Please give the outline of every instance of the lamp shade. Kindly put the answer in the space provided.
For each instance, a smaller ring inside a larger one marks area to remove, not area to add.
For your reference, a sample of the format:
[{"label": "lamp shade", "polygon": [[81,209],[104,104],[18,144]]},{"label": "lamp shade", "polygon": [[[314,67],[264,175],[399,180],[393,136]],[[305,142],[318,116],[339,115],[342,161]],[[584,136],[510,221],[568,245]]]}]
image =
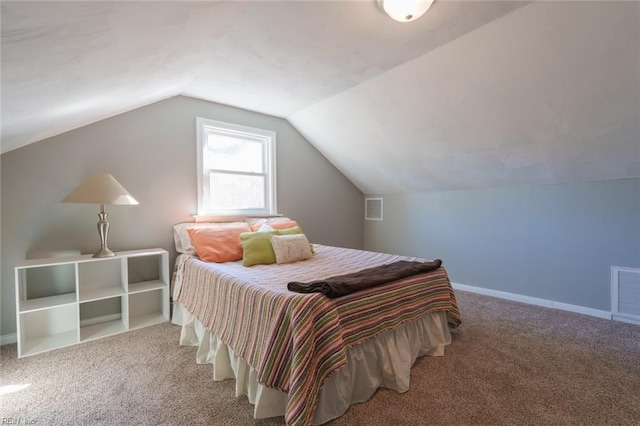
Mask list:
[{"label": "lamp shade", "polygon": [[60,201],[64,203],[78,203],[108,205],[137,205],[139,204],[123,186],[110,174],[96,174],[87,178],[75,189]]},{"label": "lamp shade", "polygon": [[425,13],[431,6],[434,0],[377,0],[380,7],[393,19],[400,22],[409,22],[417,19]]}]

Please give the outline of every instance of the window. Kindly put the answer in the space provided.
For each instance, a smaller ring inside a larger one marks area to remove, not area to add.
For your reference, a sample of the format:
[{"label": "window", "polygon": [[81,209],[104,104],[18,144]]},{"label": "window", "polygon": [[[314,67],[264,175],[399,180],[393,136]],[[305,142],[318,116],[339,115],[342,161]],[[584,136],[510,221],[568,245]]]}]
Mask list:
[{"label": "window", "polygon": [[274,132],[201,118],[197,118],[198,188],[198,215],[255,215],[276,213],[275,182],[275,148],[276,136]]}]

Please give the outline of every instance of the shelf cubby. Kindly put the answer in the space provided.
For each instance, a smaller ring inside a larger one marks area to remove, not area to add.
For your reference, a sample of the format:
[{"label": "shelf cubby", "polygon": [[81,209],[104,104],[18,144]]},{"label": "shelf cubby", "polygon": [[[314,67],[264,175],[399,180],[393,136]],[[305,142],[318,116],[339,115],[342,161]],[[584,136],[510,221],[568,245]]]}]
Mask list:
[{"label": "shelf cubby", "polygon": [[79,288],[79,301],[82,302],[107,298],[115,296],[124,295],[126,292],[123,281],[124,281],[121,258],[113,257],[106,260],[96,261],[89,261],[78,264],[78,280],[81,285]]},{"label": "shelf cubby", "polygon": [[153,290],[129,294],[129,327],[132,329],[167,321],[169,316],[168,308],[168,287],[164,285],[164,288]]},{"label": "shelf cubby", "polygon": [[57,348],[72,345],[78,343],[77,304],[69,304],[46,309],[37,310],[20,314],[20,332],[18,340],[21,356],[31,355]]},{"label": "shelf cubby", "polygon": [[127,318],[126,309],[127,303],[126,296],[106,298],[88,302],[80,303],[80,340],[83,341],[95,339],[123,332],[127,330]]},{"label": "shelf cubby", "polygon": [[50,308],[76,302],[76,290],[75,267],[74,263],[65,263],[61,264],[16,269],[16,286],[17,308],[18,312],[27,312],[42,309]]}]

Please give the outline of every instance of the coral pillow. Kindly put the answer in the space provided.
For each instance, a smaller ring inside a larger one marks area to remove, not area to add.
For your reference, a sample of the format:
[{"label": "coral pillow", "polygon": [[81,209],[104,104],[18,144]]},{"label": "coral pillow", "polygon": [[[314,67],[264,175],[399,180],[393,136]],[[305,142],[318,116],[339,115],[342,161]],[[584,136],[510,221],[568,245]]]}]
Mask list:
[{"label": "coral pillow", "polygon": [[179,223],[173,226],[174,239],[177,252],[193,255],[196,255],[195,249],[191,241],[188,231],[191,228],[203,228],[207,227],[218,228],[227,228],[231,225],[243,225],[245,222],[234,221],[236,222],[214,222],[210,223],[206,222],[202,222],[198,223],[194,222],[189,222]]},{"label": "coral pillow", "polygon": [[245,223],[230,223],[228,224],[222,224],[218,227],[190,228],[187,231],[197,254],[200,259],[207,262],[216,262],[216,263],[240,260],[243,256],[242,246],[239,234],[250,231],[250,226]]},{"label": "coral pillow", "polygon": [[284,217],[259,218],[247,218],[245,221],[250,225],[253,232],[258,231],[262,225],[266,224],[275,228],[278,226],[278,229],[284,225],[279,225],[274,226],[274,224],[287,224],[283,227],[288,227],[295,226],[291,224],[296,222],[291,219],[283,216]]},{"label": "coral pillow", "polygon": [[298,223],[296,221],[292,220],[287,220],[289,221],[283,221],[268,223],[268,225],[275,229],[281,230],[282,229],[286,229],[295,227],[299,227]]}]

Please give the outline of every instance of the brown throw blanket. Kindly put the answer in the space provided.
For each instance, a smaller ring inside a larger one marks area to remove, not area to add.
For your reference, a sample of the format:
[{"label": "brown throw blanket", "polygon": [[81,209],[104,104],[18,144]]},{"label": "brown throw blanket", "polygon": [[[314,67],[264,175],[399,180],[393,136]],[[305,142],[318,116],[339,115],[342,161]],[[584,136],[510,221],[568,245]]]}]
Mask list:
[{"label": "brown throw blanket", "polygon": [[287,288],[291,291],[302,293],[320,292],[330,298],[337,298],[364,289],[408,277],[436,270],[441,266],[442,262],[439,258],[435,260],[427,262],[407,261],[399,261],[389,264],[365,269],[358,272],[312,281],[307,283],[294,281],[288,283]]}]

